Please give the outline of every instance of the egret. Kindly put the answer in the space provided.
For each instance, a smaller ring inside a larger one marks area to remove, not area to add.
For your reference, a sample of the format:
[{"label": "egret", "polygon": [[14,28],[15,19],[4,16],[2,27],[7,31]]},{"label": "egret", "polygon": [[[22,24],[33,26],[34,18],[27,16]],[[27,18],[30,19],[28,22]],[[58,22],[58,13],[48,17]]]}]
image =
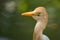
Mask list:
[{"label": "egret", "polygon": [[37,7],[34,11],[22,13],[21,15],[24,16],[32,16],[37,22],[34,29],[33,36],[33,40],[50,40],[47,36],[43,34],[44,29],[45,29],[48,22],[48,14],[45,8],[46,7]]}]

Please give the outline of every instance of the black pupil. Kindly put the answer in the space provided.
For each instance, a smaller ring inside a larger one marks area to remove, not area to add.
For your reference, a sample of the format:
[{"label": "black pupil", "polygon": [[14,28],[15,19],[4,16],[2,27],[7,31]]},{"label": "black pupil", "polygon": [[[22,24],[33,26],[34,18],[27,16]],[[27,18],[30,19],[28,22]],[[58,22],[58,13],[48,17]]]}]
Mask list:
[{"label": "black pupil", "polygon": [[40,16],[39,13],[38,16]]},{"label": "black pupil", "polygon": [[38,16],[40,16],[40,13],[38,13]]}]

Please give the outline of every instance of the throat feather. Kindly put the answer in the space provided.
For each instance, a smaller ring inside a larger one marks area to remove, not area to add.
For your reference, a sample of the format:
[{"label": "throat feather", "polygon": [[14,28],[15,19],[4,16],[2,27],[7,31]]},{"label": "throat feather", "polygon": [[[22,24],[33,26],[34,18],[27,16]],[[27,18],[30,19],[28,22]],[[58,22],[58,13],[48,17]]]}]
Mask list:
[{"label": "throat feather", "polygon": [[40,40],[38,39],[42,40],[42,37],[43,31],[45,28],[44,22],[38,21],[36,24],[34,29],[33,40]]},{"label": "throat feather", "polygon": [[38,21],[35,26],[35,27],[34,31],[37,32],[35,31],[39,32],[37,31],[42,32],[43,31],[45,27],[42,26],[44,26],[43,23],[43,22]]}]

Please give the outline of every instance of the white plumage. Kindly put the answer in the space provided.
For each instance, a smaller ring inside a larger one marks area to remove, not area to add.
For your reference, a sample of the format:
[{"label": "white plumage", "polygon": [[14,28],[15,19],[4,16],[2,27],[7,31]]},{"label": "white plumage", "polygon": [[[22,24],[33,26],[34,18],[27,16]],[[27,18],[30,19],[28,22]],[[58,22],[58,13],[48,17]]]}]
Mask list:
[{"label": "white plumage", "polygon": [[43,34],[42,36],[42,40],[50,40],[47,36]]}]

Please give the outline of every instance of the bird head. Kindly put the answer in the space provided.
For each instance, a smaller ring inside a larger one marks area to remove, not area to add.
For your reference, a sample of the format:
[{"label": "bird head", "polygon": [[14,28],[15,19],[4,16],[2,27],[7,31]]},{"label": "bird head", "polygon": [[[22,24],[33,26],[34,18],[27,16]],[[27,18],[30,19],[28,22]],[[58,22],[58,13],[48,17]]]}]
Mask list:
[{"label": "bird head", "polygon": [[37,19],[37,21],[45,18],[46,16],[46,11],[44,7],[37,7],[34,11],[22,13],[21,15],[26,16],[32,16],[36,21]]}]

